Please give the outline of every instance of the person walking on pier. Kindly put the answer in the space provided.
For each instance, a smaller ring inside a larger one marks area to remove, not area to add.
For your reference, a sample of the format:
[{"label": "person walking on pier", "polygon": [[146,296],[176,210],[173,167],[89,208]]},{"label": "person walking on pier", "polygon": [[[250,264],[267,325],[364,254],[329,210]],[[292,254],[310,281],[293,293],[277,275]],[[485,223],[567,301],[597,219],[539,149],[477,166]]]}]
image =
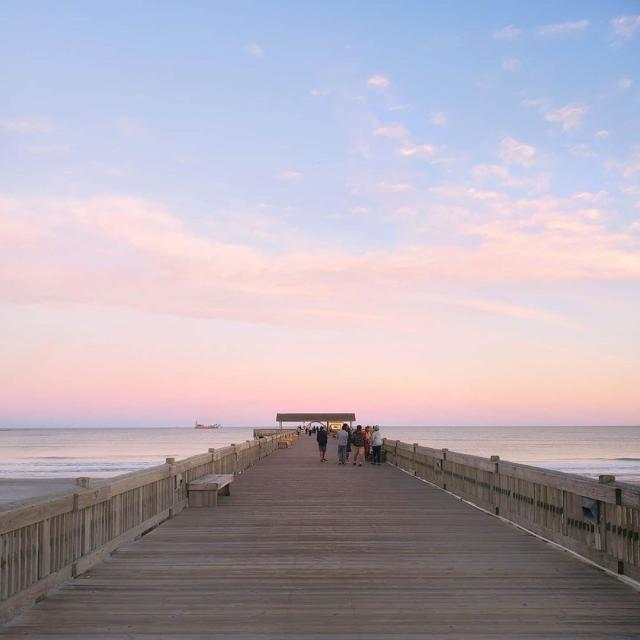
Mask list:
[{"label": "person walking on pier", "polygon": [[328,439],[328,436],[324,426],[321,426],[318,431],[316,438],[318,443],[320,457],[320,461],[326,462],[326,451]]},{"label": "person walking on pier", "polygon": [[337,435],[338,459],[338,463],[343,465],[346,464],[347,456],[347,447],[349,442],[349,438],[348,425],[344,423],[341,430]]},{"label": "person walking on pier", "polygon": [[374,465],[378,464],[379,466],[381,463],[382,435],[378,426],[373,426],[372,445],[372,464]]},{"label": "person walking on pier", "polygon": [[371,456],[371,431],[370,426],[366,426],[364,430],[364,436],[365,440],[364,447],[364,455],[365,461],[370,460]]},{"label": "person walking on pier", "polygon": [[362,466],[362,461],[364,457],[364,451],[365,437],[361,425],[357,425],[356,431],[352,435],[352,440],[355,451],[353,459],[353,465]]},{"label": "person walking on pier", "polygon": [[346,451],[346,461],[349,462],[350,453],[351,453],[352,436],[353,432],[351,427],[349,426],[347,427],[348,439]]}]

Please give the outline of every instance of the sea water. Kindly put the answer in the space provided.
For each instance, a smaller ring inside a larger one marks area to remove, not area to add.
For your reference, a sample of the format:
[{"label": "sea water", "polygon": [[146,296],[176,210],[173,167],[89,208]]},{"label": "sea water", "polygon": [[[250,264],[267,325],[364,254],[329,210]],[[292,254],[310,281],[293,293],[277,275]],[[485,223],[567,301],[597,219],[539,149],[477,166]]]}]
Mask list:
[{"label": "sea water", "polygon": [[[198,430],[191,428],[86,428],[0,429],[0,478],[64,478],[80,476],[108,477],[163,463],[166,457],[183,458],[233,443],[239,443],[253,438],[253,427],[224,427],[219,430]],[[599,426],[559,427],[538,426],[524,427],[417,427],[385,426],[380,428],[386,438],[483,456],[499,455],[502,459],[594,477],[600,474],[613,474],[621,481],[640,482],[640,427]]]}]

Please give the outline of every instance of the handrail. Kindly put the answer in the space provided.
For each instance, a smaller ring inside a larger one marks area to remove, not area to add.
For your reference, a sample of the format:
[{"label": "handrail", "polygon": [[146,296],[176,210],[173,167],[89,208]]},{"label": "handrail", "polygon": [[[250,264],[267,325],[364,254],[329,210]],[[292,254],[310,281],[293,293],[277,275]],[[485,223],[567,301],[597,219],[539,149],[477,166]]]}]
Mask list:
[{"label": "handrail", "polygon": [[140,536],[178,513],[187,506],[187,483],[210,473],[241,473],[278,449],[279,440],[295,438],[292,433],[282,433],[217,449],[179,461],[169,458],[165,464],[111,478],[88,488],[78,487],[75,492],[0,512],[0,622],[8,620],[21,608],[43,596],[57,584],[84,572],[120,546]]},{"label": "handrail", "polygon": [[385,439],[383,445],[387,461],[433,484],[589,559],[604,568],[640,581],[640,487],[615,481],[615,476],[600,476],[599,481],[576,475],[502,460],[497,456],[488,458]]}]

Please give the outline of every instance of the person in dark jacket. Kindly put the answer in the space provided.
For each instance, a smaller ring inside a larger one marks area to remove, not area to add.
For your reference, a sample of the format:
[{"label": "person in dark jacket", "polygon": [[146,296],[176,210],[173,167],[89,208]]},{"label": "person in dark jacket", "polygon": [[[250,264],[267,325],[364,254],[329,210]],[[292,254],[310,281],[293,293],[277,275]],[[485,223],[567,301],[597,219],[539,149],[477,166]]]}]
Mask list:
[{"label": "person in dark jacket", "polygon": [[320,457],[320,461],[326,462],[326,453],[328,438],[327,432],[323,426],[321,426],[318,431],[316,438],[317,439]]},{"label": "person in dark jacket", "polygon": [[355,453],[353,459],[353,464],[355,467],[357,463],[361,467],[364,457],[364,452],[365,438],[363,430],[361,425],[357,425],[356,431],[352,435],[352,442]]}]

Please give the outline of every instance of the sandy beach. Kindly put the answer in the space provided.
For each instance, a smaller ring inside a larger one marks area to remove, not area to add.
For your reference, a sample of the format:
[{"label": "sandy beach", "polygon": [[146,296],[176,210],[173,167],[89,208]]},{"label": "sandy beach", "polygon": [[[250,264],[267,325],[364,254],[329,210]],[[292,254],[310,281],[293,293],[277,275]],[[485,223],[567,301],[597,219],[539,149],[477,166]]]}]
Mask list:
[{"label": "sandy beach", "polygon": [[75,478],[46,478],[30,479],[0,478],[0,511],[10,509],[25,504],[35,502],[43,498],[59,495],[72,492],[76,489]]}]

